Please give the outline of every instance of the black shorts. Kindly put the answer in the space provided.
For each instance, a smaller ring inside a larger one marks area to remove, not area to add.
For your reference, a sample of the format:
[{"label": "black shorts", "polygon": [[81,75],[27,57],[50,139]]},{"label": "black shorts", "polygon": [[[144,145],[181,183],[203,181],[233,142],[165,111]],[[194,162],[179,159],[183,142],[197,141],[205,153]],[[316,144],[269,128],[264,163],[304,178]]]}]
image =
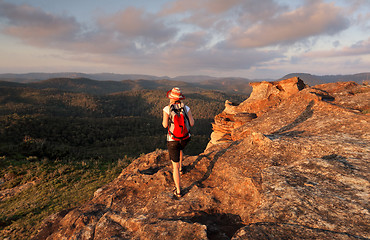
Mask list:
[{"label": "black shorts", "polygon": [[180,160],[180,151],[183,150],[190,140],[190,137],[184,140],[176,141],[167,141],[167,145],[169,153],[170,159],[171,161],[175,162],[179,162]]}]

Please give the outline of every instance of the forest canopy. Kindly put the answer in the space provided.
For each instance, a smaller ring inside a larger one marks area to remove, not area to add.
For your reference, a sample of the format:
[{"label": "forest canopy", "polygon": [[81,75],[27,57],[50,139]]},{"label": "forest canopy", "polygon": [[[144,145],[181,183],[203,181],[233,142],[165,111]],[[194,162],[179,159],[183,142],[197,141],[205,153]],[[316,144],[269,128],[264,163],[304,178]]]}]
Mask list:
[{"label": "forest canopy", "polygon": [[[165,91],[161,89],[124,91],[106,94],[92,94],[88,91],[84,92],[82,87],[76,92],[60,90],[61,82],[57,80],[58,84],[54,86],[50,84],[45,88],[40,89],[31,84],[18,86],[0,86],[0,155],[15,158],[23,158],[31,156],[38,158],[78,160],[94,158],[102,158],[112,161],[124,156],[129,156],[133,157],[153,151],[158,148],[165,149],[165,138],[166,130],[161,126],[162,108],[169,103]],[[184,92],[186,96],[185,103],[190,106],[196,123],[192,130],[192,142],[187,149],[187,154],[197,154],[203,151],[209,140],[213,118],[224,109],[224,103],[226,99],[239,103],[248,97],[243,94],[229,94],[213,90],[195,90],[188,93]]]}]

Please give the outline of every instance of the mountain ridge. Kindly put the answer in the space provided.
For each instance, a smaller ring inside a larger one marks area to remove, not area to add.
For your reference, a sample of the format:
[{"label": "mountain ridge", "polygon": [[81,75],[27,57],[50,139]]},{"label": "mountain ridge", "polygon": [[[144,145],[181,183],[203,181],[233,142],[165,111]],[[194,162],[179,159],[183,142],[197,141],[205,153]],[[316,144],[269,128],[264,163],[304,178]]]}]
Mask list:
[{"label": "mountain ridge", "polygon": [[183,163],[184,173],[181,177],[183,196],[177,200],[171,198],[173,183],[168,151],[159,149],[136,159],[112,182],[97,190],[91,200],[79,207],[62,211],[44,220],[34,239],[59,239],[66,238],[107,239],[113,238],[126,239],[222,239],[242,240],[263,239],[366,239],[370,237],[368,229],[370,221],[368,209],[369,185],[370,135],[366,130],[370,123],[370,89],[368,85],[360,85],[354,82],[329,83],[310,87],[295,77],[277,82],[266,82],[254,83],[252,95],[240,104],[225,103],[225,110],[215,118],[215,129],[224,131],[224,135],[219,138],[201,154],[194,156],[185,156]]},{"label": "mountain ridge", "polygon": [[[205,90],[214,90],[232,93],[250,94],[252,90],[250,84],[255,81],[245,78],[234,77],[224,78],[220,78],[208,76],[182,76],[173,78],[149,76],[150,75],[133,75],[111,74],[99,74],[57,73],[53,74],[41,73],[41,75],[35,74],[12,75],[6,74],[0,74],[0,86],[5,87],[28,87],[40,89],[53,88],[64,91],[79,92],[83,92],[93,94],[108,94],[125,91],[140,90],[151,90],[155,89],[164,90],[168,90],[175,86],[182,88],[186,92],[191,92]],[[287,79],[293,77],[298,77],[304,81],[307,85],[312,86],[339,81],[353,81],[359,84],[369,82],[370,73],[362,73],[350,75],[337,75],[317,76],[306,73],[291,73],[278,80]],[[116,80],[108,80],[107,76],[114,76]],[[43,78],[36,80],[35,76],[39,76],[43,75]],[[55,77],[64,75],[70,77]],[[46,78],[52,76],[55,78]]]},{"label": "mountain ridge", "polygon": [[[137,74],[127,74],[105,73],[92,73],[92,74],[76,72],[44,73],[40,72],[40,73],[35,72],[33,73],[6,73],[0,74],[0,80],[7,81],[24,83],[45,80],[53,78],[86,78],[94,80],[105,81],[139,80],[161,80],[165,79],[169,80],[187,82],[199,82],[213,80],[223,80],[227,79],[231,80],[236,79],[250,82],[271,81],[275,80],[270,78],[262,79],[252,79],[240,77],[218,77],[203,75],[188,75],[172,77]],[[360,84],[364,81],[370,81],[370,72],[365,72],[363,73],[359,73],[343,75],[315,75],[308,73],[290,73],[276,80],[281,80],[296,76],[301,78],[309,85],[314,85],[332,82],[345,81],[354,81]]]},{"label": "mountain ridge", "polygon": [[0,81],[0,87],[18,87],[42,89],[54,88],[62,91],[81,92],[92,94],[109,94],[126,91],[139,90],[165,90],[167,91],[171,89],[175,86],[180,87],[183,91],[188,93],[205,90],[216,90],[224,92],[229,92],[245,94],[250,94],[252,89],[248,80],[240,79],[219,79],[207,80],[200,82],[188,82],[176,80],[161,79],[159,80],[148,80],[140,79],[136,80],[106,81],[95,80],[88,78],[54,78],[33,82],[28,82],[24,83],[7,81]]},{"label": "mountain ridge", "polygon": [[307,73],[290,73],[279,79],[280,80],[286,79],[294,77],[298,77],[304,81],[307,84],[311,86],[327,83],[341,82],[345,82],[352,81],[357,83],[360,84],[367,82],[369,82],[370,78],[370,72],[366,72],[364,73],[360,73],[348,75],[321,75],[323,76],[314,75]]}]

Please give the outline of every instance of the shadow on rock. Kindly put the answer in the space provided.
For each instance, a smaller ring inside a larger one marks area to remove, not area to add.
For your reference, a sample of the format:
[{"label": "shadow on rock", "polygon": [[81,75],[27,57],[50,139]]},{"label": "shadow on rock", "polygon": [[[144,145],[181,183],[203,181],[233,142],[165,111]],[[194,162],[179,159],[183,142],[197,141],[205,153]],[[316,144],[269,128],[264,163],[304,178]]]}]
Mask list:
[{"label": "shadow on rock", "polygon": [[207,237],[214,240],[225,239],[231,239],[234,234],[242,227],[245,226],[242,222],[240,216],[232,214],[218,213],[213,213],[201,212],[196,215],[188,220],[194,223],[199,223],[207,226]]},{"label": "shadow on rock", "polygon": [[239,230],[232,239],[235,240],[255,240],[253,239],[266,240],[275,239],[277,240],[288,239],[287,236],[293,237],[290,239],[319,239],[323,240],[340,239],[369,239],[363,237],[351,234],[334,231],[295,224],[280,223],[264,222],[253,224],[244,227]]},{"label": "shadow on rock", "polygon": [[312,108],[314,104],[314,101],[310,101],[310,102],[307,106],[305,110],[291,123],[286,126],[285,126],[273,133],[274,134],[280,134],[289,130],[295,127],[301,123],[312,117],[313,113],[313,109]]},{"label": "shadow on rock", "polygon": [[[209,178],[212,173],[214,167],[219,158],[230,149],[230,147],[239,143],[238,141],[234,141],[229,147],[217,152],[213,157],[211,162],[209,164],[206,172],[201,179],[198,180],[192,183],[190,186],[183,189],[184,195],[188,193],[194,186],[203,187],[203,182]],[[206,155],[200,155],[191,165],[187,167],[187,171],[189,171],[195,168],[195,166],[201,159],[205,157],[205,158],[210,159],[210,157],[209,157],[212,153],[212,152]]]}]

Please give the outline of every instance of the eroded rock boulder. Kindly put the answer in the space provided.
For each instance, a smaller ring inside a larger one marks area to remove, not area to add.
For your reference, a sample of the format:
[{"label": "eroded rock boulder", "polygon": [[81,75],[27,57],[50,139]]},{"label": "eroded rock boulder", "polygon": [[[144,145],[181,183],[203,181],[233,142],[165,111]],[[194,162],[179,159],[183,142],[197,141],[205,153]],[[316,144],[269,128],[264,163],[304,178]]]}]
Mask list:
[{"label": "eroded rock boulder", "polygon": [[276,82],[254,82],[249,84],[254,88],[249,98],[240,104],[236,105],[226,99],[224,111],[215,117],[215,122],[213,125],[213,132],[211,136],[211,139],[207,147],[208,148],[215,144],[217,144],[232,141],[232,131],[259,116],[279,105],[284,100],[297,93],[307,87],[302,80],[296,77]]}]

